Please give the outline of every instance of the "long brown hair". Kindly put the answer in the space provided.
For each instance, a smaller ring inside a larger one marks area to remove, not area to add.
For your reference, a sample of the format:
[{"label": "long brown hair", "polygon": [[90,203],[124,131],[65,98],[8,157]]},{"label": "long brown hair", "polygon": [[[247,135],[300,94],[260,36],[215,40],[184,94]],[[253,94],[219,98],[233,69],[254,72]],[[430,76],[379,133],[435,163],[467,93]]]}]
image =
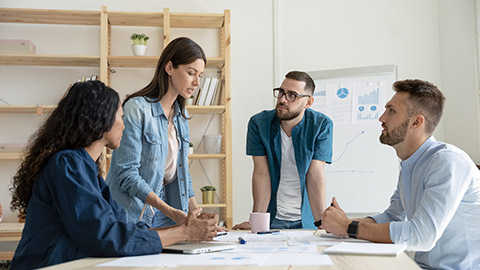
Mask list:
[{"label": "long brown hair", "polygon": [[[89,81],[87,82],[75,83],[69,90],[66,96],[61,100],[56,108],[31,138],[27,148],[25,157],[12,181],[12,188],[10,188],[12,196],[11,207],[12,211],[18,210],[22,213],[26,214],[28,203],[32,194],[32,189],[40,171],[55,153],[67,149],[80,149],[88,146],[103,137],[104,133],[108,131],[112,128],[118,108],[120,100],[117,92],[99,81]],[[96,162],[98,166],[101,159],[99,158]],[[99,166],[99,175],[101,172],[101,166]]]},{"label": "long brown hair", "polygon": [[[169,84],[169,76],[165,70],[166,65],[171,61],[174,68],[177,68],[178,66],[192,63],[198,59],[202,59],[206,63],[206,57],[202,48],[192,40],[186,37],[180,37],[171,41],[163,51],[159,59],[153,79],[146,87],[128,96],[123,103],[123,105],[130,99],[134,97],[141,96],[145,98],[149,102],[159,102],[163,96],[167,93]],[[179,94],[176,99],[180,106],[183,118],[187,118],[185,114],[185,98]]]}]

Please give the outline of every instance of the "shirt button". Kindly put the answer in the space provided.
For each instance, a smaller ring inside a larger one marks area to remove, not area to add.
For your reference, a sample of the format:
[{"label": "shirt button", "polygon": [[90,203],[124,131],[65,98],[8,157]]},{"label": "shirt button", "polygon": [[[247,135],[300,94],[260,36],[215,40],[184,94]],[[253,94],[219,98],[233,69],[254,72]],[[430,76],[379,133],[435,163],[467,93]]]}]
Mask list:
[{"label": "shirt button", "polygon": [[180,181],[184,181],[183,177],[182,179],[181,177]]},{"label": "shirt button", "polygon": [[182,164],[179,164],[179,167],[182,167]]},{"label": "shirt button", "polygon": [[185,196],[185,193],[183,193],[182,196]]}]

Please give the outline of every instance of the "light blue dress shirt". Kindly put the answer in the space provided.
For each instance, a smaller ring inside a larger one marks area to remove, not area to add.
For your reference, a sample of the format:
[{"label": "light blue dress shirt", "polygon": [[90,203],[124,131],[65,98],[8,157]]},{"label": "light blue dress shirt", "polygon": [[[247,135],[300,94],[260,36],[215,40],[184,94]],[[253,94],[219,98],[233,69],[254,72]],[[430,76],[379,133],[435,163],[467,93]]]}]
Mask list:
[{"label": "light blue dress shirt", "polygon": [[390,239],[397,244],[406,244],[411,251],[416,251],[415,260],[422,268],[431,269],[480,269],[480,172],[467,154],[456,147],[436,140],[431,136],[412,156],[401,162],[401,170],[397,187],[391,199],[389,208],[385,212],[371,217],[378,223],[390,222]]},{"label": "light blue dress shirt", "polygon": [[[189,129],[188,120],[182,116],[179,105],[175,101],[173,122],[177,132],[177,138],[179,142],[179,148],[177,166],[177,179],[164,187],[163,183],[168,149],[168,120],[159,102],[150,103],[143,97],[136,97],[127,101],[124,105],[124,114],[123,119],[125,127],[120,147],[113,151],[112,159],[109,172],[106,179],[112,193],[112,197],[126,209],[127,221],[138,222],[148,194],[153,192],[172,207],[188,212],[189,197],[194,196],[191,179],[188,169]],[[153,227],[163,227],[176,224],[173,221],[155,208],[153,214],[148,206],[143,215],[142,221]]]},{"label": "light blue dress shirt", "polygon": [[[301,211],[301,220],[303,229],[315,229],[313,213],[311,209],[306,186],[306,175],[313,159],[331,163],[332,159],[333,123],[330,118],[322,113],[310,109],[306,109],[303,118],[291,131],[295,157],[299,177],[302,200]],[[267,210],[270,214],[271,224],[276,215],[277,203],[277,193],[280,180],[280,171],[282,151],[280,128],[280,121],[276,116],[276,110],[265,110],[251,117],[248,126],[246,149],[247,155],[256,156],[267,156],[271,182],[271,192],[269,205]]]}]

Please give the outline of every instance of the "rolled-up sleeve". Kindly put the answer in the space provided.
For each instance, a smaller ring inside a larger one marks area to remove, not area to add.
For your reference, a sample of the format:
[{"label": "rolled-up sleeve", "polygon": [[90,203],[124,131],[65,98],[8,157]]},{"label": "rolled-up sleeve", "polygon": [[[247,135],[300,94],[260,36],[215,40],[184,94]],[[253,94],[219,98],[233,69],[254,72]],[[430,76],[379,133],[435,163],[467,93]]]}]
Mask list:
[{"label": "rolled-up sleeve", "polygon": [[143,138],[144,113],[143,108],[134,100],[132,99],[124,105],[124,114],[123,119],[125,127],[122,138],[120,147],[116,151],[116,162],[118,177],[112,179],[115,181],[119,181],[120,190],[129,194],[130,196],[139,198],[140,200],[145,201],[148,194],[153,191],[145,179],[143,179],[139,173]]},{"label": "rolled-up sleeve", "polygon": [[468,166],[467,161],[462,158],[458,153],[443,151],[435,154],[428,165],[428,170],[425,174],[425,179],[422,179],[424,190],[420,202],[416,207],[413,217],[407,221],[395,222],[390,223],[390,235],[392,242],[399,244],[406,244],[410,250],[417,251],[428,251],[432,249],[445,230],[452,219],[469,185]]},{"label": "rolled-up sleeve", "polygon": [[314,152],[313,159],[317,160],[324,161],[329,164],[332,162],[332,158],[333,136],[333,122],[329,118],[325,118],[322,122],[315,139],[315,147]]},{"label": "rolled-up sleeve", "polygon": [[248,127],[247,135],[246,150],[246,154],[252,156],[263,156],[267,155],[265,147],[262,143],[261,137],[259,132],[260,132],[258,124],[254,117],[253,117],[249,120]]}]

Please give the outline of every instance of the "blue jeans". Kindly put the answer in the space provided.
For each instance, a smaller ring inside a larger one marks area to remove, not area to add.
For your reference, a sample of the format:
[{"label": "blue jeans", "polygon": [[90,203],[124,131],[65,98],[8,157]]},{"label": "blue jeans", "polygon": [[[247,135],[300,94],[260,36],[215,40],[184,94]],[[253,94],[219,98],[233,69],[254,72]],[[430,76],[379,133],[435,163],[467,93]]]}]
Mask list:
[{"label": "blue jeans", "polygon": [[294,221],[282,220],[275,218],[274,219],[271,224],[271,229],[302,229],[302,224],[301,220]]}]

